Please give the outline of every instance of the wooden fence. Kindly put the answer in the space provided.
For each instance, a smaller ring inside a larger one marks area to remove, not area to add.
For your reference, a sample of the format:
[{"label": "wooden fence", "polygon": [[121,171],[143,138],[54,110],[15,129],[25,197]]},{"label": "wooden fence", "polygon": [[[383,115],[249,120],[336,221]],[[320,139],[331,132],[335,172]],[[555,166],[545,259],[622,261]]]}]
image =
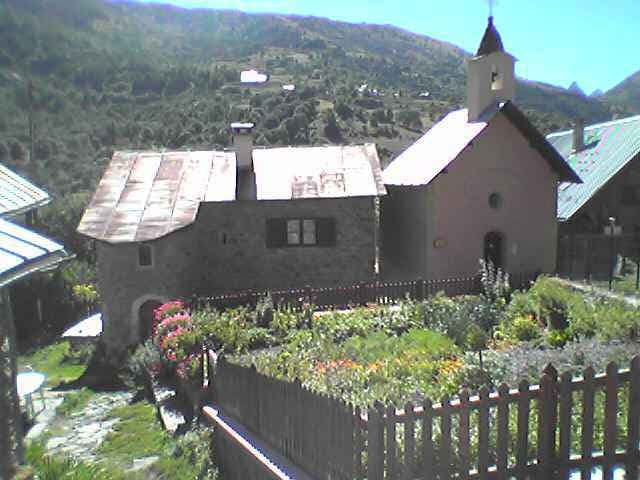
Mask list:
[{"label": "wooden fence", "polygon": [[[372,303],[381,304],[393,303],[406,298],[421,300],[442,291],[449,296],[479,294],[482,288],[479,275],[469,277],[434,280],[419,279],[400,282],[367,281],[345,286],[325,287],[313,287],[309,286],[283,290],[249,290],[206,297],[196,297],[187,301],[192,307],[201,308],[206,306],[220,310],[242,306],[255,307],[259,300],[269,294],[275,305],[286,305],[292,308],[301,308],[304,303],[310,303],[321,309],[347,308],[354,305],[360,305]],[[510,284],[513,289],[528,288],[537,277],[537,273],[510,274]]]},{"label": "wooden fence", "polygon": [[[618,371],[616,364],[609,364],[606,374],[595,375],[592,368],[585,369],[583,377],[574,379],[567,372],[558,380],[556,370],[549,366],[536,386],[523,382],[514,391],[503,385],[494,393],[485,388],[481,389],[478,396],[470,397],[465,391],[455,400],[444,399],[441,403],[434,404],[427,399],[419,408],[409,403],[401,410],[378,404],[367,413],[367,480],[393,479],[506,478],[567,478],[570,470],[579,470],[583,478],[590,479],[593,466],[602,466],[604,479],[612,479],[614,466],[622,464],[628,478],[637,478],[640,411],[640,356],[632,361],[630,370]],[[400,429],[402,433],[402,441],[397,437]],[[403,453],[398,452],[402,443]]]},{"label": "wooden fence", "polygon": [[233,365],[220,358],[214,371],[210,368],[210,393],[224,413],[230,416],[304,470],[313,478],[322,479],[349,480],[356,479],[354,447],[357,442],[354,436],[359,413],[345,403],[330,397],[316,394],[301,386],[299,382],[285,382],[257,373],[255,369]]},{"label": "wooden fence", "polygon": [[338,400],[310,392],[297,382],[284,382],[261,375],[255,369],[233,365],[221,359],[216,371],[210,370],[210,393],[225,412],[235,418],[316,479],[423,479],[427,480],[505,478],[568,478],[569,471],[580,471],[583,478],[591,478],[592,467],[599,466],[603,469],[603,479],[612,479],[614,466],[622,466],[628,479],[638,479],[640,428],[640,357],[634,357],[630,369],[620,370],[611,363],[605,373],[596,375],[592,368],[587,368],[582,377],[574,378],[567,372],[559,378],[553,367],[548,366],[537,385],[529,385],[525,380],[514,390],[503,384],[495,392],[483,387],[476,397],[464,391],[457,397],[437,403],[426,400],[419,407],[409,403],[401,409],[379,403],[364,413]]}]

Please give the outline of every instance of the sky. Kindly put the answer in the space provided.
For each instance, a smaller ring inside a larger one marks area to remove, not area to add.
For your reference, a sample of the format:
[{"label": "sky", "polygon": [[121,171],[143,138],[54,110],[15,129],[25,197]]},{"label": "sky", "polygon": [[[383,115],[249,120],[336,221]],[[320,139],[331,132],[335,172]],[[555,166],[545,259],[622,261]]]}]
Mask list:
[{"label": "sky", "polygon": [[[606,91],[640,69],[640,53],[637,30],[640,25],[640,0],[494,0],[493,14],[506,50],[518,59],[516,74],[524,78],[567,87],[575,80],[587,94],[597,89]],[[168,3],[188,8],[202,7],[220,9],[233,9],[248,12],[262,12],[310,15],[357,23],[389,24],[454,44],[469,52],[476,52],[484,30],[489,10],[488,0],[232,0],[162,0],[160,3]],[[147,3],[159,3],[155,0],[138,0]]]}]

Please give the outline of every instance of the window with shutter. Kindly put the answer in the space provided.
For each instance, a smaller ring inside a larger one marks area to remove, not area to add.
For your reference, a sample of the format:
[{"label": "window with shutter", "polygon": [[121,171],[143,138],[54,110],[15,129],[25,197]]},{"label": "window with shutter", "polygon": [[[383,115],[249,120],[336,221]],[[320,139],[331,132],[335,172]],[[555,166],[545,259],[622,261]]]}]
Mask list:
[{"label": "window with shutter", "polygon": [[298,218],[290,219],[268,219],[266,231],[267,247],[274,248],[288,246],[335,246],[336,242],[336,234],[335,219],[331,218],[308,219]]}]

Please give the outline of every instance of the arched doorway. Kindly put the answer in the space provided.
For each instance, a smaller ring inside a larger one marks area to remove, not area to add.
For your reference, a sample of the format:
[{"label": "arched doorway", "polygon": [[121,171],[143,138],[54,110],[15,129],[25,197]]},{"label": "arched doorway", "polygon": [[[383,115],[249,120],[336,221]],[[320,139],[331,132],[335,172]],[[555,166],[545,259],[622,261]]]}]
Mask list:
[{"label": "arched doorway", "polygon": [[485,261],[491,262],[495,268],[503,268],[503,263],[502,253],[503,249],[503,237],[501,233],[493,231],[486,234],[484,240],[484,257]]},{"label": "arched doorway", "polygon": [[139,340],[142,342],[149,338],[151,335],[154,318],[154,310],[161,306],[162,302],[156,299],[152,299],[143,303],[139,309],[138,316]]}]

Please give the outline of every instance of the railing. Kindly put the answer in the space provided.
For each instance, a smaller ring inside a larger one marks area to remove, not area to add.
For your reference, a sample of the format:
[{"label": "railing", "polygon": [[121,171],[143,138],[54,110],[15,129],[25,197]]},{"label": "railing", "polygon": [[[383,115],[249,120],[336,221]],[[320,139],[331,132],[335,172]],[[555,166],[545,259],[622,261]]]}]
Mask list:
[{"label": "railing", "polygon": [[224,412],[236,419],[316,479],[423,479],[427,480],[505,478],[568,478],[570,471],[580,471],[583,478],[590,478],[593,467],[602,466],[604,479],[612,478],[614,466],[624,468],[628,479],[638,479],[640,428],[640,355],[632,360],[630,369],[619,371],[615,363],[608,365],[606,373],[596,375],[592,368],[585,369],[582,377],[574,378],[567,372],[559,378],[553,367],[548,366],[537,385],[529,385],[525,380],[514,390],[503,384],[494,392],[484,386],[476,397],[464,391],[456,398],[436,403],[426,400],[419,406],[408,403],[402,409],[378,403],[365,413],[338,400],[313,393],[296,382],[285,382],[261,375],[255,369],[231,364],[221,358],[215,370],[211,361],[209,392]]},{"label": "railing", "polygon": [[[383,304],[393,303],[408,297],[415,300],[421,300],[442,291],[449,296],[479,294],[481,290],[480,276],[476,275],[468,277],[434,280],[419,279],[400,282],[388,282],[372,281],[344,286],[326,287],[314,287],[308,286],[282,290],[247,290],[206,297],[195,297],[188,301],[192,307],[201,308],[206,306],[220,310],[242,306],[255,307],[260,298],[270,294],[274,305],[285,305],[296,309],[301,308],[304,303],[311,303],[321,309],[337,309],[370,303]],[[513,289],[527,288],[536,279],[537,274],[526,273],[510,275],[510,284]]]}]

